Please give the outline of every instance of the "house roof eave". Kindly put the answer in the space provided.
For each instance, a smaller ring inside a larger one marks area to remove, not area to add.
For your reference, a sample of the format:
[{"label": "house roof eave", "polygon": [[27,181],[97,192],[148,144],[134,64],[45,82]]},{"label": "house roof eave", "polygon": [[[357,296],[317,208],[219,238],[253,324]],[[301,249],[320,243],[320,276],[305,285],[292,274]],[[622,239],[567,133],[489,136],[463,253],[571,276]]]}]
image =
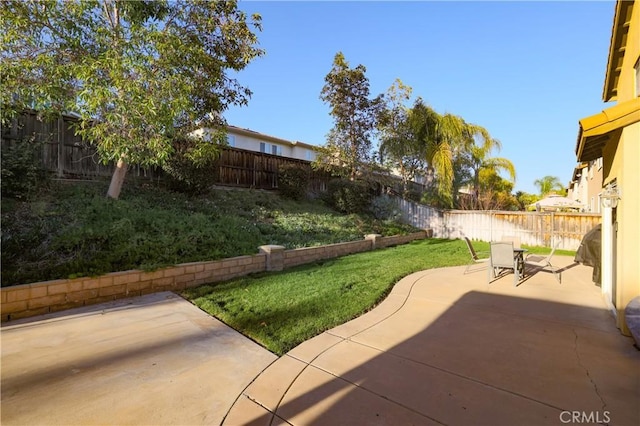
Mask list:
[{"label": "house roof eave", "polygon": [[579,120],[579,130],[576,151],[577,160],[582,162],[594,160],[602,156],[602,149],[606,144],[611,136],[612,132],[640,121],[640,98],[635,98],[626,102],[618,104],[599,113]]},{"label": "house roof eave", "polygon": [[291,146],[293,147],[298,146],[309,149],[316,150],[317,146],[309,144],[304,142],[298,141],[291,141],[284,139],[272,136],[262,133],[248,129],[238,127],[232,125],[228,125],[227,130],[234,133],[259,139],[280,144]]},{"label": "house roof eave", "polygon": [[617,100],[617,88],[621,70],[622,60],[625,52],[632,11],[635,1],[628,1],[618,0],[616,3],[612,27],[610,43],[602,97],[604,102],[608,102]]}]

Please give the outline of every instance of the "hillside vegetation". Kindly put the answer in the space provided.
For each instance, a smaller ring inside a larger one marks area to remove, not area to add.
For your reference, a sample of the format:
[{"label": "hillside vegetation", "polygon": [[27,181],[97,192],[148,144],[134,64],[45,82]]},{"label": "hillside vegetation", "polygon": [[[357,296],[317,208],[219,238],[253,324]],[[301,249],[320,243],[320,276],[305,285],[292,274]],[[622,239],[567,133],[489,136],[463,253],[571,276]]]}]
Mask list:
[{"label": "hillside vegetation", "polygon": [[204,196],[194,197],[152,186],[127,184],[119,201],[105,198],[106,182],[55,182],[28,201],[21,201],[5,198],[2,203],[2,286],[133,269],[149,270],[180,263],[216,259],[257,253],[259,245],[278,244],[290,248],[306,247],[362,239],[365,234],[378,233],[385,235],[402,234],[415,231],[411,226],[376,219],[366,214],[343,215],[329,208],[320,200],[296,202],[282,198],[276,193],[258,190],[216,189]]}]

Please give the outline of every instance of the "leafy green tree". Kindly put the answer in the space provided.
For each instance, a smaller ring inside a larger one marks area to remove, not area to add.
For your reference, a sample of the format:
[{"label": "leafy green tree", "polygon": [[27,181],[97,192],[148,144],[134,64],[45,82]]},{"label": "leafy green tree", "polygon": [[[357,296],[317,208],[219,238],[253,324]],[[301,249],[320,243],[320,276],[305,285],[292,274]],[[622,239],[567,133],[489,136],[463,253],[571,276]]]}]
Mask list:
[{"label": "leafy green tree", "polygon": [[454,171],[452,189],[454,195],[454,207],[462,209],[472,209],[473,201],[471,194],[462,194],[462,188],[471,188],[471,182],[473,182],[473,177],[471,169],[469,165],[471,164],[471,155],[468,151],[460,150],[454,155],[453,165]]},{"label": "leafy green tree", "polygon": [[480,185],[478,197],[474,200],[473,208],[484,210],[518,210],[519,206],[517,200],[512,193],[514,185],[512,181],[502,178],[495,169],[489,168],[485,168],[480,171]]},{"label": "leafy green tree", "polygon": [[[112,0],[90,1],[2,1],[0,12],[3,29],[0,35],[2,122],[28,107],[53,114],[71,110],[81,116],[78,132],[87,140],[96,145],[102,161],[118,163],[107,196],[118,199],[128,164],[162,165],[173,153],[172,139],[177,134],[188,134],[198,125],[222,130],[224,122],[221,114],[231,105],[245,105],[252,93],[227,73],[241,71],[255,58],[264,54],[257,46],[257,38],[253,31],[261,31],[260,15],[249,17],[237,8],[237,1],[132,1]],[[201,142],[189,154],[196,160],[215,155],[217,144]],[[220,131],[214,142],[223,140],[224,132]]]},{"label": "leafy green tree", "polygon": [[560,181],[558,177],[552,176],[544,176],[543,178],[534,180],[534,184],[538,187],[541,198],[551,193],[557,193],[561,194],[564,190],[564,187]]},{"label": "leafy green tree", "polygon": [[376,122],[382,102],[382,95],[373,99],[369,99],[370,94],[369,81],[365,74],[367,69],[361,64],[351,69],[342,52],[338,52],[334,58],[332,69],[325,77],[325,82],[320,97],[324,102],[329,104],[334,121],[334,126],[327,136],[327,143],[317,162],[332,169],[341,174],[343,169],[351,180],[355,180],[359,171],[372,160],[372,138],[376,128]]},{"label": "leafy green tree", "polygon": [[378,128],[380,135],[380,144],[379,153],[383,164],[399,173],[403,182],[403,194],[408,194],[408,182],[416,177],[417,173],[425,168],[425,158],[424,145],[415,135],[409,122],[409,114],[410,110],[404,103],[410,99],[412,89],[397,78],[393,85],[389,88],[385,97],[386,105],[382,108],[378,121]]},{"label": "leafy green tree", "polygon": [[424,103],[422,99],[418,97],[410,110],[407,118],[409,130],[411,137],[415,139],[418,151],[423,159],[425,166],[425,172],[431,177],[430,182],[431,188],[427,188],[430,194],[428,200],[439,199],[443,191],[439,190],[444,186],[437,183],[441,180],[446,177],[453,168],[447,169],[446,165],[443,167],[439,168],[437,163],[433,161],[439,157],[436,153],[434,148],[438,147],[435,137],[435,130],[439,125],[441,117],[436,111]]},{"label": "leafy green tree", "polygon": [[514,194],[518,203],[518,209],[523,211],[527,210],[530,205],[534,203],[540,198],[534,194],[527,193],[522,191],[518,191]]}]

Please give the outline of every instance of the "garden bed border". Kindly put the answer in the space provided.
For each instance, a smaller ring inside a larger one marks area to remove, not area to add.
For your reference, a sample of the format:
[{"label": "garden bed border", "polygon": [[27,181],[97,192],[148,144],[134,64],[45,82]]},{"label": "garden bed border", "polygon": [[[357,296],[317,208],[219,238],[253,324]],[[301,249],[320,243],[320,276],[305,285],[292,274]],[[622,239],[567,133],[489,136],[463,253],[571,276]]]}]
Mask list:
[{"label": "garden bed border", "polygon": [[136,296],[165,291],[178,291],[208,283],[221,282],[254,273],[266,271],[277,271],[304,264],[370,250],[408,243],[415,240],[431,237],[433,233],[429,230],[410,234],[385,237],[375,234],[366,235],[364,240],[313,247],[285,250],[283,246],[261,246],[257,254],[210,261],[186,263],[149,272],[134,270],[110,273],[96,277],[86,277],[48,281],[5,287],[0,288],[1,302],[1,318],[2,322],[49,313]]}]

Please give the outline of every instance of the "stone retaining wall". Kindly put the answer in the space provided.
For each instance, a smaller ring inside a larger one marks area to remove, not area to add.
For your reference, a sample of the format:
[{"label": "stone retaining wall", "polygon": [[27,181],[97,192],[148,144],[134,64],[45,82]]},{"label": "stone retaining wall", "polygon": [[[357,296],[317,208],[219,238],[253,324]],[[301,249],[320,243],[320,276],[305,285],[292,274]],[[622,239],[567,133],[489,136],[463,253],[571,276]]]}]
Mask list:
[{"label": "stone retaining wall", "polygon": [[42,282],[1,288],[1,321],[6,321],[59,311],[67,309],[162,291],[178,291],[203,284],[223,281],[257,272],[282,270],[290,267],[359,252],[406,243],[427,237],[427,232],[423,231],[404,236],[381,237],[375,234],[367,235],[364,240],[315,247],[286,250],[281,246],[261,246],[259,254],[211,261],[188,263],[149,272],[134,270],[110,273],[99,277],[86,277]]},{"label": "stone retaining wall", "polygon": [[341,243],[315,247],[302,248],[293,250],[288,250],[284,251],[283,267],[287,268],[317,261],[327,259],[334,258],[345,255],[360,252],[367,251],[372,249],[372,241],[368,235],[366,240],[345,243]]}]

